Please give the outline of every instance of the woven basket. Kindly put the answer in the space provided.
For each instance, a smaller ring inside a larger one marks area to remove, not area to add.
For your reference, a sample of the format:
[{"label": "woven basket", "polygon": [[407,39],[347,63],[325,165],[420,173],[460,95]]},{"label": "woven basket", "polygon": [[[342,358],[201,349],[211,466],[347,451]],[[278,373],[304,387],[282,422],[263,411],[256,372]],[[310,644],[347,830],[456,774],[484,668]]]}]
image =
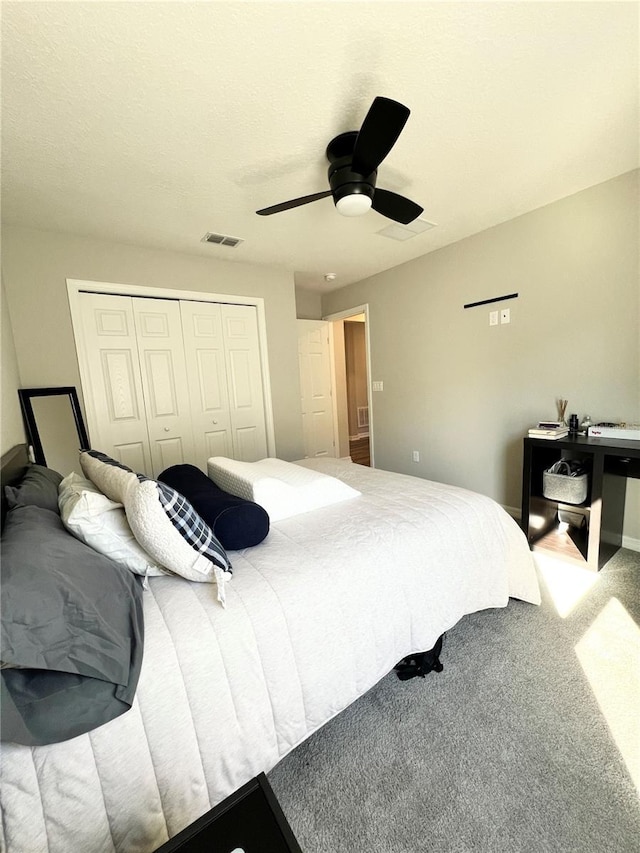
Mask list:
[{"label": "woven basket", "polygon": [[[543,496],[546,498],[569,504],[581,504],[587,498],[588,484],[588,476],[586,473],[572,477],[568,474],[553,472],[548,470],[543,472]],[[568,464],[566,470],[570,470]]]}]

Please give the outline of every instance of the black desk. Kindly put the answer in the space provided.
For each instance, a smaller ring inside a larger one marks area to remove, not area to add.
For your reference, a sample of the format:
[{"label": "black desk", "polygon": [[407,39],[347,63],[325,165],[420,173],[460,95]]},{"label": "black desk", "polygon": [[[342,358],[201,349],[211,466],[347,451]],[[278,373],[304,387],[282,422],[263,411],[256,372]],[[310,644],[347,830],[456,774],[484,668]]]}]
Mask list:
[{"label": "black desk", "polygon": [[155,853],[303,853],[263,772],[240,788],[226,799],[157,849]]},{"label": "black desk", "polygon": [[[543,550],[596,571],[600,569],[621,546],[627,476],[640,479],[640,441],[579,437],[554,440],[526,437],[524,441],[522,511],[521,525],[532,548]],[[581,461],[590,472],[588,493],[585,501],[577,507],[543,497],[543,472],[560,459],[576,459]],[[578,512],[584,516],[583,527],[570,526],[566,532],[559,531],[558,509]]]}]

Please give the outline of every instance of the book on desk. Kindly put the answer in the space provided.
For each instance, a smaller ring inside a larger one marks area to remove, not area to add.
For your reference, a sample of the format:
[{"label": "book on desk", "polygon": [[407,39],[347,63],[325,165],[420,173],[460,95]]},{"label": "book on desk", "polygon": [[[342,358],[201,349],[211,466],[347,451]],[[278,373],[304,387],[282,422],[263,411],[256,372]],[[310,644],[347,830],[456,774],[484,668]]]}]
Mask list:
[{"label": "book on desk", "polygon": [[538,438],[557,439],[565,437],[570,433],[568,427],[560,422],[548,422],[540,421],[536,427],[533,427],[528,430],[528,436]]}]

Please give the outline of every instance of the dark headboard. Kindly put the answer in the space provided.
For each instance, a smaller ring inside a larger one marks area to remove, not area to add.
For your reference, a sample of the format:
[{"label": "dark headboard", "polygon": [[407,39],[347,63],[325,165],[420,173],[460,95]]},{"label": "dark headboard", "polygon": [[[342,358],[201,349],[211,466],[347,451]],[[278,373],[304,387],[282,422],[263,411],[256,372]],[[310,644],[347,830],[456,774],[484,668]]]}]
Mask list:
[{"label": "dark headboard", "polygon": [[3,527],[7,510],[7,506],[4,491],[4,485],[13,485],[21,479],[29,462],[27,452],[27,444],[22,444],[15,446],[4,454],[0,459],[1,501],[1,522]]}]

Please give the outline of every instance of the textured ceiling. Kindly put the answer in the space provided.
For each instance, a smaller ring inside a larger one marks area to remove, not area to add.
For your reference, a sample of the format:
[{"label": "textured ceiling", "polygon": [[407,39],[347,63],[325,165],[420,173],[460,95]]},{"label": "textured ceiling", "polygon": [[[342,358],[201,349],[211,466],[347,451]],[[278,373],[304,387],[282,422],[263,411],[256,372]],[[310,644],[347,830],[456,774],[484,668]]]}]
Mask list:
[{"label": "textured ceiling", "polygon": [[[339,2],[235,2],[3,2],[2,7],[2,121],[3,217],[5,221],[243,262],[274,265],[290,271],[299,285],[326,291],[379,272],[639,166],[639,5],[634,2]],[[438,227],[400,243],[377,234],[391,222],[374,212],[351,220],[338,215],[331,198],[269,217],[256,217],[255,209],[327,188],[325,146],[339,132],[357,129],[376,94],[400,100],[412,113],[398,142],[379,169],[377,185],[406,195],[425,207],[424,217]],[[236,250],[199,242],[207,230],[243,238]],[[337,273],[334,283],[324,283],[326,272]]]}]

